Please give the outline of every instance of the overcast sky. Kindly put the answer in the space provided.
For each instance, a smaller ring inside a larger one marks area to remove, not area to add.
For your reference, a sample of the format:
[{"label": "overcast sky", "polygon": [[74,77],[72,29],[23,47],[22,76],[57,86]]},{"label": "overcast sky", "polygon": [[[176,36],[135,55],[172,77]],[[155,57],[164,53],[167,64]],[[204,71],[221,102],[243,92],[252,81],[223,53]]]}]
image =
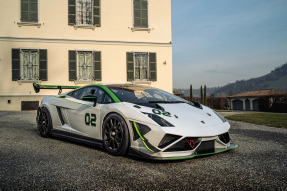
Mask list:
[{"label": "overcast sky", "polygon": [[173,88],[189,88],[190,83],[195,88],[199,88],[201,84],[209,87],[222,86],[236,81],[260,76],[266,74],[275,68],[282,65],[287,62],[287,0],[172,0],[172,31],[173,53]]}]

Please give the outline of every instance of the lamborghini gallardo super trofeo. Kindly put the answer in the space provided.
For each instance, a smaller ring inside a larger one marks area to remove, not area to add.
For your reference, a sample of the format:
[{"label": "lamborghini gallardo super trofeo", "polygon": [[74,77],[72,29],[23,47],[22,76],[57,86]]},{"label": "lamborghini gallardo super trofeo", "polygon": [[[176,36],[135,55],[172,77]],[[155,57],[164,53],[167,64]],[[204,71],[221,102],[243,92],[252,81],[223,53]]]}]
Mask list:
[{"label": "lamborghini gallardo super trofeo", "polygon": [[[37,111],[37,127],[40,135],[44,137],[49,137],[54,136],[73,140],[102,147],[109,153],[113,155],[122,155],[129,154],[151,159],[185,159],[202,155],[215,154],[239,147],[232,143],[229,134],[230,124],[220,114],[205,106],[195,102],[188,102],[174,95],[159,89],[148,86],[135,85],[131,84],[119,84],[107,85],[95,84],[81,87],[69,86],[58,86],[33,84],[35,91],[38,92],[42,89],[59,89],[59,95],[44,97]],[[66,93],[60,94],[63,89],[74,89]]]}]

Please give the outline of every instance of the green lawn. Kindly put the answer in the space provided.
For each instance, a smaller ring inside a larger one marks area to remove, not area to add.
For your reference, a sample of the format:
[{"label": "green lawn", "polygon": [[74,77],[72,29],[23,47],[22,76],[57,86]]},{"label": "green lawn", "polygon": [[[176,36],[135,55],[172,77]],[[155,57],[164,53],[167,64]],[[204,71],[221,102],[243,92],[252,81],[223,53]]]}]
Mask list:
[{"label": "green lawn", "polygon": [[275,127],[287,128],[287,114],[269,113],[250,113],[246,114],[237,114],[224,117],[229,120],[240,121],[241,121],[254,124],[270,126]]}]

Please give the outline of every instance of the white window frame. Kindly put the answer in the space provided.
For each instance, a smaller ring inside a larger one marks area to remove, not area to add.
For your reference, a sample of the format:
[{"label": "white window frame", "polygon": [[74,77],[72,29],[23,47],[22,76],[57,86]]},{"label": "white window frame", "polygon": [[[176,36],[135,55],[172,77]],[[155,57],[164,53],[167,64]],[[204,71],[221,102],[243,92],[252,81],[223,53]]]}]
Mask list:
[{"label": "white window frame", "polygon": [[[149,55],[150,57],[149,53],[151,52],[147,51],[135,51],[133,52],[134,68],[134,79],[133,83],[142,82],[146,82],[150,83],[151,82],[150,79],[150,70]],[[136,70],[136,56],[137,52],[139,54],[147,54],[147,79],[137,79],[135,78],[136,74],[135,76]]]},{"label": "white window frame", "polygon": [[[40,69],[40,49],[38,48],[20,48],[20,80],[18,80],[19,85],[20,84],[25,83],[37,82],[40,83],[41,81],[40,79],[39,81]],[[33,51],[37,51],[37,58],[36,62],[37,68],[37,78],[33,79],[24,79],[22,78],[24,74],[23,75],[24,70],[24,66],[23,53],[26,50]]]},{"label": "white window frame", "polygon": [[78,4],[78,0],[74,0],[76,1],[76,8],[75,6],[76,11],[75,16],[75,20],[76,22],[74,26],[76,29],[79,28],[90,28],[94,29],[96,26],[94,24],[94,2],[95,1],[91,0],[92,14],[91,13],[92,17],[92,24],[79,24],[77,23],[78,15],[78,10],[77,12]]},{"label": "white window frame", "polygon": [[[94,71],[94,54],[95,50],[76,50],[76,59],[77,75],[77,80],[75,80],[76,85],[77,84],[82,83],[93,83],[97,80],[95,80]],[[93,75],[91,76],[94,78],[90,79],[84,80],[83,79],[79,79],[79,72],[80,74],[79,65],[79,53],[82,52],[90,52],[92,57],[92,71]]]},{"label": "white window frame", "polygon": [[147,28],[143,28],[135,27],[134,22],[134,0],[131,0],[132,8],[131,7],[132,11],[132,26],[131,28],[132,32],[137,31],[147,31],[149,34],[151,30],[150,25],[150,0],[146,0],[148,5],[147,13],[148,17],[148,26]]}]

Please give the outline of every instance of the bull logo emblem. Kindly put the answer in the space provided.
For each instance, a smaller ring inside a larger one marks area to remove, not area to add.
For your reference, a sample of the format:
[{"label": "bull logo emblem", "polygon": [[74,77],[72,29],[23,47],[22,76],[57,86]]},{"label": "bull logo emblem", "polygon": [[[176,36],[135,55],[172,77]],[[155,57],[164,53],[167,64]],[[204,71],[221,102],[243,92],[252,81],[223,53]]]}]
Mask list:
[{"label": "bull logo emblem", "polygon": [[195,143],[194,140],[188,140],[188,142],[192,149],[195,147]]}]

